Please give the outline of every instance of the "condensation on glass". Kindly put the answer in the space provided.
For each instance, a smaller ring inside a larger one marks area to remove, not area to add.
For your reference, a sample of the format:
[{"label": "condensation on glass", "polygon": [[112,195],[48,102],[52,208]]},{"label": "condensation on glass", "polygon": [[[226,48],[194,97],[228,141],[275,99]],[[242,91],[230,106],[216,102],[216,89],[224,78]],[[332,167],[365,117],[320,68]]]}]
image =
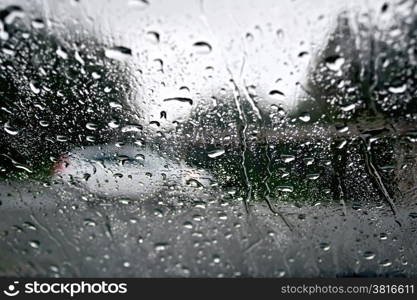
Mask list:
[{"label": "condensation on glass", "polygon": [[273,1],[136,0],[122,1],[12,1],[0,0],[0,276],[45,276],[49,277],[114,276],[225,277],[416,276],[417,182],[416,163],[417,119],[417,4],[415,0],[395,1]]}]

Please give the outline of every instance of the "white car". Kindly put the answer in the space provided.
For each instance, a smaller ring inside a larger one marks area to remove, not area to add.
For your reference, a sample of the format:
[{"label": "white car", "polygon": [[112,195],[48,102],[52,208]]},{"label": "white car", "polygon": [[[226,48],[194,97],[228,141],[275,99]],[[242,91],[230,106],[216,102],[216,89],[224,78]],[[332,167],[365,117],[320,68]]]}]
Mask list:
[{"label": "white car", "polygon": [[74,149],[61,157],[54,167],[54,179],[60,179],[84,188],[93,194],[111,197],[135,197],[153,194],[161,189],[173,187],[196,188],[204,188],[210,186],[214,181],[211,175],[204,170],[193,168],[181,160],[177,161],[163,156],[153,151],[140,148],[134,145],[126,145],[119,147],[112,145],[101,145]]}]

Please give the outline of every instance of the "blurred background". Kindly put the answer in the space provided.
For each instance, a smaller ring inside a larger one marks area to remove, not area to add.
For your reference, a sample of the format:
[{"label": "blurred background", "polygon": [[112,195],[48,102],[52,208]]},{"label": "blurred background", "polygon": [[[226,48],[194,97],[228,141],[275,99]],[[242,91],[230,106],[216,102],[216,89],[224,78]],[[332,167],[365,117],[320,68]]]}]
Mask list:
[{"label": "blurred background", "polygon": [[0,276],[86,277],[332,277],[355,276],[416,277],[417,176],[416,169],[417,2],[413,0],[393,1],[282,1],[110,0],[8,1],[0,0]]}]

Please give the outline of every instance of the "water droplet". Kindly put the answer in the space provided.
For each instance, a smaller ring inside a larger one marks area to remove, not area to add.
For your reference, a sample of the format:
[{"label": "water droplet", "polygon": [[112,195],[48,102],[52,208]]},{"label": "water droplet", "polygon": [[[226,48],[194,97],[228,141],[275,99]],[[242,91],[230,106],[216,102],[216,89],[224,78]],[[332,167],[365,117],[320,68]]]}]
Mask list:
[{"label": "water droplet", "polygon": [[322,250],[325,251],[329,251],[330,249],[331,248],[329,243],[323,242],[321,243],[319,244],[321,245],[319,245]]},{"label": "water droplet", "polygon": [[66,142],[68,139],[69,138],[63,135],[57,135],[56,138],[57,141],[62,142]]},{"label": "water droplet", "polygon": [[122,105],[116,102],[112,102],[114,101],[110,102],[109,103],[110,107],[112,108],[121,109],[122,107]]},{"label": "water droplet", "polygon": [[184,227],[184,228],[188,229],[192,229],[193,228],[193,224],[191,222],[187,221],[186,222],[185,221],[183,225]]},{"label": "water droplet", "polygon": [[127,198],[121,198],[123,199],[119,199],[118,202],[119,203],[123,205],[129,205],[131,203],[131,199]]},{"label": "water droplet", "polygon": [[145,156],[142,154],[137,154],[135,157],[136,160],[145,160]]},{"label": "water droplet", "polygon": [[284,163],[288,163],[293,161],[295,160],[295,156],[293,155],[287,155],[283,154],[280,156],[281,158],[284,162]]},{"label": "water droplet", "polygon": [[191,98],[185,97],[174,97],[170,98],[167,98],[163,100],[164,102],[173,101],[185,102],[190,104],[191,105],[193,104],[193,100]]},{"label": "water droplet", "polygon": [[4,11],[3,9],[2,13],[6,13],[5,17],[4,15],[3,17],[6,24],[12,24],[15,20],[19,18],[23,18],[25,15],[25,14],[22,8],[18,6],[14,5],[10,5],[12,6],[8,6]]},{"label": "water droplet", "polygon": [[336,72],[340,70],[345,61],[345,59],[339,56],[330,56],[325,59],[325,60],[327,68],[331,70]]},{"label": "water droplet", "polygon": [[393,93],[394,94],[399,94],[404,93],[407,89],[407,85],[406,83],[400,86],[395,86],[397,87],[392,86],[388,88],[389,92]]},{"label": "water droplet", "polygon": [[287,192],[292,192],[294,191],[294,187],[291,185],[279,185],[278,187],[277,185],[277,189],[278,191]]},{"label": "water droplet", "polygon": [[225,152],[225,150],[223,149],[215,149],[217,150],[213,150],[209,152],[208,151],[208,156],[211,158],[215,158],[220,156],[224,154]]},{"label": "water droplet", "polygon": [[52,272],[57,273],[59,273],[59,267],[55,265],[50,265],[49,268]]},{"label": "water droplet", "polygon": [[284,93],[278,90],[271,90],[269,93],[269,95],[273,97],[276,100],[285,100],[285,98],[286,98]]},{"label": "water droplet", "polygon": [[335,126],[337,131],[341,133],[345,133],[348,132],[349,128],[349,127],[345,125],[343,126]]},{"label": "water droplet", "polygon": [[132,267],[131,266],[130,262],[126,261],[124,262],[123,263],[123,267],[128,268]]},{"label": "water droplet", "polygon": [[363,253],[363,257],[367,260],[373,260],[375,257],[376,256],[375,253],[374,253],[370,251],[366,251]]},{"label": "water droplet", "polygon": [[20,132],[18,130],[13,128],[9,123],[10,122],[6,122],[4,125],[4,131],[9,134],[12,135],[16,135]]},{"label": "water droplet", "polygon": [[250,42],[252,42],[254,39],[254,37],[252,33],[248,32],[247,34],[246,32],[245,38]]},{"label": "water droplet", "polygon": [[134,124],[130,125],[123,126],[121,130],[123,133],[128,132],[138,132],[142,131],[142,126],[138,125],[133,125]]},{"label": "water droplet", "polygon": [[282,39],[284,37],[284,33],[283,29],[278,29],[276,32],[276,34],[278,39]]},{"label": "water droplet", "polygon": [[309,174],[307,175],[307,179],[312,180],[317,180],[320,176],[320,174],[316,173],[312,173],[314,174]]},{"label": "water droplet", "polygon": [[97,125],[93,123],[88,123],[87,122],[86,127],[88,130],[93,130],[91,131],[97,130]]},{"label": "water droplet", "polygon": [[29,84],[29,86],[30,88],[34,94],[38,94],[40,93],[40,89],[35,86],[31,81]]},{"label": "water droplet", "polygon": [[383,267],[388,267],[392,265],[392,262],[388,259],[386,259],[378,263]]},{"label": "water droplet", "polygon": [[31,240],[33,241],[29,241],[29,246],[35,249],[38,249],[40,246],[40,242],[35,240]]},{"label": "water droplet", "polygon": [[63,59],[65,60],[68,59],[68,55],[61,47],[57,47],[59,48],[56,50],[57,55]]},{"label": "water droplet", "polygon": [[90,219],[85,219],[84,221],[84,225],[90,227],[94,227],[96,226],[96,222],[94,220]]},{"label": "water droplet", "polygon": [[116,120],[111,120],[108,124],[109,127],[113,129],[116,128],[120,127],[119,126],[119,125]]},{"label": "water droplet", "polygon": [[307,166],[309,166],[313,164],[314,162],[314,158],[305,158],[304,161]]},{"label": "water droplet", "polygon": [[211,52],[212,51],[212,47],[209,43],[200,41],[193,44],[193,45],[195,48],[197,53],[202,54],[207,54]]},{"label": "water droplet", "polygon": [[30,222],[24,222],[23,225],[28,229],[35,231],[37,230],[36,226]]},{"label": "water droplet", "polygon": [[379,235],[380,240],[387,240],[388,238],[387,234],[385,233],[380,233],[380,237]]},{"label": "water droplet", "polygon": [[414,218],[412,219],[416,219],[417,217],[417,212],[411,212],[410,214],[409,212],[409,217]]},{"label": "water droplet", "polygon": [[198,214],[194,215],[192,216],[194,217],[192,217],[194,221],[199,222],[201,222],[203,220],[203,216]]},{"label": "water droplet", "polygon": [[348,141],[344,140],[340,142],[339,142],[336,147],[339,149],[342,149],[346,146],[347,142]]},{"label": "water droplet", "polygon": [[105,56],[108,58],[117,60],[121,60],[121,61],[125,60],[132,55],[132,50],[129,48],[121,46],[118,46],[114,47],[105,49]]},{"label": "water droplet", "polygon": [[40,126],[45,127],[47,127],[51,124],[47,121],[41,120],[39,122]]},{"label": "water droplet", "polygon": [[304,113],[300,115],[299,118],[301,121],[306,122],[310,121],[311,118],[309,113]]},{"label": "water droplet", "polygon": [[45,25],[43,21],[44,20],[38,19],[34,19],[32,22],[32,24],[33,28],[37,29],[41,29],[45,27]]},{"label": "water droplet", "polygon": [[227,215],[224,213],[220,213],[219,215],[219,219],[222,220],[227,220]]},{"label": "water droplet", "polygon": [[356,105],[357,104],[350,104],[348,105],[342,106],[340,107],[342,111],[347,112],[352,110],[355,109]]},{"label": "water droplet", "polygon": [[301,58],[309,55],[310,54],[306,51],[303,51],[299,53],[298,56],[299,57]]},{"label": "water droplet", "polygon": [[100,74],[99,74],[96,72],[92,72],[91,77],[92,75],[93,79],[97,79],[96,80],[101,78]]},{"label": "water droplet", "polygon": [[149,2],[148,0],[130,0],[128,3],[129,6],[134,7],[140,9],[144,9],[148,7],[150,3]]},{"label": "water droplet", "polygon": [[168,245],[167,243],[156,243],[154,247],[155,251],[160,252],[165,251],[167,249]]},{"label": "water droplet", "polygon": [[155,44],[159,43],[160,39],[160,35],[159,33],[154,31],[151,31],[147,33],[147,37],[149,41]]},{"label": "water droplet", "polygon": [[155,67],[156,70],[163,73],[164,71],[164,63],[162,59],[161,59],[158,58],[153,60]]}]

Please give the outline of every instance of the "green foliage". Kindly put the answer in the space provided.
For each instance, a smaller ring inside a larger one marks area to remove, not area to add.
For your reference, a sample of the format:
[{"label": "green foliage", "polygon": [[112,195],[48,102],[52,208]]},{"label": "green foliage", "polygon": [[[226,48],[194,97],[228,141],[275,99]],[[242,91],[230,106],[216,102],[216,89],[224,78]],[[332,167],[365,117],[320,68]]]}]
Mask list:
[{"label": "green foliage", "polygon": [[[46,28],[30,28],[26,18],[16,18],[12,24],[4,24],[7,39],[0,40],[0,98],[0,124],[1,128],[0,135],[1,155],[0,176],[13,177],[18,176],[43,176],[47,167],[63,153],[76,146],[104,143],[114,138],[115,134],[107,124],[112,120],[120,124],[126,121],[128,111],[110,107],[111,102],[122,104],[129,90],[129,83],[125,67],[110,60],[104,56],[104,46],[90,38],[70,36],[65,39],[56,37]],[[27,167],[34,172],[23,175],[15,175],[23,170],[16,167],[16,163]],[[6,16],[18,8],[10,6],[0,13],[3,23]],[[95,131],[86,129],[88,123],[94,124]],[[18,134],[10,134],[3,130],[4,126]]]}]

